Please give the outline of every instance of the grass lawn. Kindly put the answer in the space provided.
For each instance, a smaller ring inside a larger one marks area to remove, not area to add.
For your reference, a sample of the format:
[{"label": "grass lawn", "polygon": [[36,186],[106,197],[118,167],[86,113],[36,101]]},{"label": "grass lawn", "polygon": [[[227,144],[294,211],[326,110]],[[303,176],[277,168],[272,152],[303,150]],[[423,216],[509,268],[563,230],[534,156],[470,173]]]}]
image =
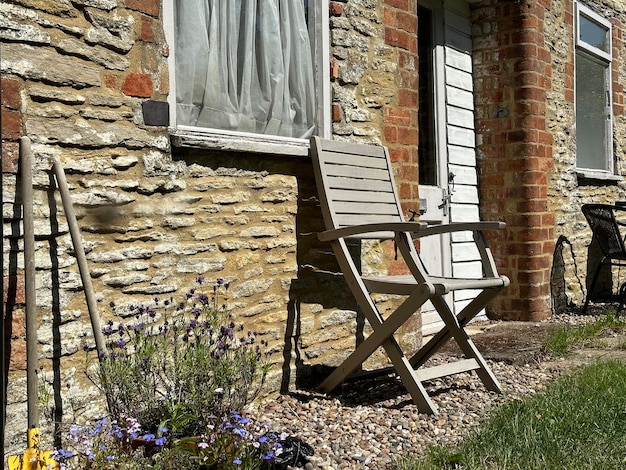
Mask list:
[{"label": "grass lawn", "polygon": [[432,447],[424,460],[403,459],[397,463],[397,470],[464,469],[521,469],[553,469],[566,470],[595,469],[599,470],[626,469],[626,362],[617,360],[604,360],[583,368],[554,382],[542,392],[523,400],[516,400],[506,403],[489,415],[477,430],[466,438],[458,448]]}]

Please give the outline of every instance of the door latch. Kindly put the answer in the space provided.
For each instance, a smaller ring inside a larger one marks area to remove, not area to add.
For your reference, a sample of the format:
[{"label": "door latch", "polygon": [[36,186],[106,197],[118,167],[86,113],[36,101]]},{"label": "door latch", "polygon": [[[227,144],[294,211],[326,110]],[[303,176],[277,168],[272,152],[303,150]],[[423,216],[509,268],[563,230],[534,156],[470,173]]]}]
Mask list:
[{"label": "door latch", "polygon": [[442,203],[438,207],[438,209],[442,209],[444,217],[448,216],[451,202],[452,196],[455,191],[455,186],[454,182],[455,178],[455,174],[449,171],[448,176],[448,187],[443,190]]}]

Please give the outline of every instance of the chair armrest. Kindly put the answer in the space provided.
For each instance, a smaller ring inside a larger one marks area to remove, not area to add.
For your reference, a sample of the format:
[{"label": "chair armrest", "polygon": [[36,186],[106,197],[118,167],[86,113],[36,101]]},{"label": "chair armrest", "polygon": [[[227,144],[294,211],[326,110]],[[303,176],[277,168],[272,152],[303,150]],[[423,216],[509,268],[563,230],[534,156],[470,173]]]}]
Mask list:
[{"label": "chair armrest", "polygon": [[471,231],[475,232],[479,231],[498,230],[505,229],[506,225],[504,222],[494,221],[482,221],[480,222],[462,222],[428,226],[428,227],[418,231],[414,234],[414,238],[420,238],[426,236],[436,235],[464,231]]},{"label": "chair armrest", "polygon": [[[325,231],[318,234],[319,241],[330,241],[342,238],[368,234],[379,232],[417,232],[429,228],[425,222],[385,222],[383,223],[375,223],[344,227]],[[394,238],[392,236],[388,238]]]}]

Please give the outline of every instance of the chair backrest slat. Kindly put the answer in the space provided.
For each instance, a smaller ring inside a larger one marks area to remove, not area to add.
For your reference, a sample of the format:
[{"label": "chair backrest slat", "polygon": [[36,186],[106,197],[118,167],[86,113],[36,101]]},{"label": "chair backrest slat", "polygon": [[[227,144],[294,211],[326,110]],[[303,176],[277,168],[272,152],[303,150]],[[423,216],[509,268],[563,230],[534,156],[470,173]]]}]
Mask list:
[{"label": "chair backrest slat", "polygon": [[[368,223],[400,222],[404,220],[394,180],[392,167],[386,147],[324,140],[314,136],[311,140],[311,151],[318,188],[324,188],[320,193],[320,200],[326,228],[330,229]],[[391,233],[375,234],[387,238]]]}]

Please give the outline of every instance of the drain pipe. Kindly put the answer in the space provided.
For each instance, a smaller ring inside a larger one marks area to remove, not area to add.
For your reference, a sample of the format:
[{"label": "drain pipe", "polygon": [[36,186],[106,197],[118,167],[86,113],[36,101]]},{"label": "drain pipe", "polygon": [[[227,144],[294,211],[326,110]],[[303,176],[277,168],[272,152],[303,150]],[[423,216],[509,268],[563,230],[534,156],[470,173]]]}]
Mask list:
[{"label": "drain pipe", "polygon": [[99,360],[106,354],[106,347],[99,319],[98,309],[85,254],[80,231],[73,206],[64,171],[59,160],[56,157],[53,162],[53,168],[56,178],[57,184],[61,197],[66,218],[69,228],[80,273],[90,318],[94,338]]}]

